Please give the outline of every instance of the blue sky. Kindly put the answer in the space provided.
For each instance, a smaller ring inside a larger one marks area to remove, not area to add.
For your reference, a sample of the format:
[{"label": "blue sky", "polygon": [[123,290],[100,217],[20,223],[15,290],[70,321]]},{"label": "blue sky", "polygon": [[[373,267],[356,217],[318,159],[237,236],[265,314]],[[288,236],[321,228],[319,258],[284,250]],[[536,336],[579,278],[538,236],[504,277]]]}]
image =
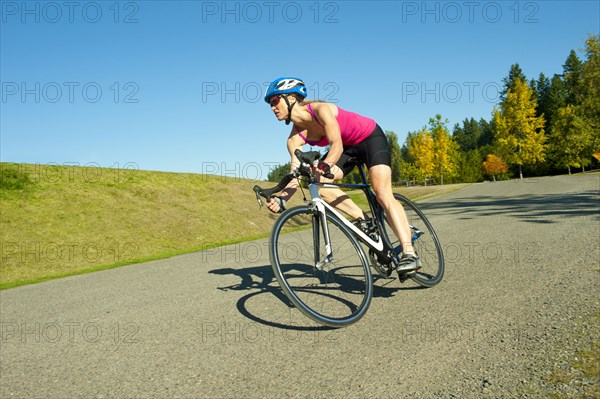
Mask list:
[{"label": "blue sky", "polygon": [[528,78],[559,73],[571,49],[580,51],[588,34],[600,32],[600,1],[248,1],[244,2],[200,1],[2,1],[0,78],[2,84],[0,124],[0,158],[4,162],[132,167],[148,170],[221,174],[238,177],[264,178],[273,164],[289,161],[285,145],[289,127],[276,120],[261,97],[269,81],[287,75],[302,77],[309,87],[309,97],[331,101],[344,108],[374,118],[384,129],[396,132],[403,143],[408,132],[420,129],[438,112],[449,121],[448,128],[468,117],[489,119],[498,96],[498,90],[512,63],[519,63]]}]

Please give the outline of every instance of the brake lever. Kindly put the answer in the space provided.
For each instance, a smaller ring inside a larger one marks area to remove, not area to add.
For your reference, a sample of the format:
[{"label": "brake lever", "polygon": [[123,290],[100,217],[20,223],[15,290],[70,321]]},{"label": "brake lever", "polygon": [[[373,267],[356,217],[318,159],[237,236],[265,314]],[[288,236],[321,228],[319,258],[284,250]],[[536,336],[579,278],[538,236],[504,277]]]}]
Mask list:
[{"label": "brake lever", "polygon": [[259,193],[260,187],[259,189],[256,185],[254,188],[254,190],[259,207],[259,211],[260,211],[263,205],[263,203],[261,199],[261,197]]}]

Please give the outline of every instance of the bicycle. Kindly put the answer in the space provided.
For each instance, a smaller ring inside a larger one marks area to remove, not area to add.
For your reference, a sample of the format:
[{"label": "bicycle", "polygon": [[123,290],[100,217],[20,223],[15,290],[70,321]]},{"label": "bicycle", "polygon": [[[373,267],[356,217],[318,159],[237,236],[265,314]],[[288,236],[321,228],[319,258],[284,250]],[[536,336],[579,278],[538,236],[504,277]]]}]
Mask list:
[{"label": "bicycle", "polygon": [[[282,212],[272,228],[269,243],[269,255],[274,274],[280,286],[293,305],[309,318],[321,324],[332,327],[344,327],[356,322],[365,314],[370,304],[373,293],[373,279],[370,266],[382,277],[387,279],[394,271],[403,248],[388,223],[385,213],[368,182],[363,164],[358,165],[362,183],[358,184],[330,183],[318,183],[310,167],[319,161],[319,151],[305,152],[296,149],[295,154],[300,162],[299,166],[272,188],[263,189],[257,185],[253,189],[260,207],[263,207],[261,196],[268,201],[274,194],[283,190],[292,179],[306,177],[311,200],[303,199],[307,204],[290,208]],[[422,286],[429,287],[435,286],[442,280],[444,272],[444,259],[442,249],[433,227],[416,205],[404,196],[394,193],[395,197],[403,206],[407,214],[412,232],[412,241],[421,263],[420,269],[399,276],[401,282],[411,279]],[[371,215],[368,225],[359,227],[344,217],[320,197],[319,187],[328,187],[361,189],[366,196]],[[369,256],[364,253],[363,245],[368,248]]]}]

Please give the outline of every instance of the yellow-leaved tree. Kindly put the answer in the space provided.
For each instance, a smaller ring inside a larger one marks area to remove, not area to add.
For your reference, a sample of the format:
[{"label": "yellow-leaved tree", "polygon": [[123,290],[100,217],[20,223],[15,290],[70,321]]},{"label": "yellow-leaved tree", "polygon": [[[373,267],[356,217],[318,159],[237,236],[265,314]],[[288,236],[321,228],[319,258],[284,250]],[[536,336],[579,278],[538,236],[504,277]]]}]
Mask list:
[{"label": "yellow-leaved tree", "polygon": [[508,90],[505,100],[500,105],[500,109],[495,109],[493,117],[495,126],[494,133],[497,145],[502,157],[510,165],[518,165],[520,178],[523,178],[522,165],[531,165],[545,160],[545,145],[546,137],[544,131],[545,122],[543,116],[537,117],[536,112],[537,101],[532,95],[532,91],[524,80],[520,79],[514,83],[513,88]]},{"label": "yellow-leaved tree", "polygon": [[590,163],[590,155],[593,151],[592,147],[594,143],[593,138],[594,133],[592,127],[587,124],[585,119],[580,116],[577,107],[570,105],[558,109],[555,116],[550,130],[551,146],[551,150],[554,155],[555,162],[558,166],[567,167],[569,174],[571,174],[571,167],[579,167],[583,168]]},{"label": "yellow-leaved tree", "polygon": [[459,146],[451,137],[446,125],[447,121],[443,121],[441,115],[437,114],[435,118],[430,118],[430,123],[431,133],[433,140],[433,149],[434,175],[439,178],[440,184],[444,185],[444,175],[451,175],[456,169],[456,154],[459,150]]},{"label": "yellow-leaved tree", "polygon": [[407,142],[409,152],[414,161],[415,166],[419,169],[421,175],[424,179],[426,185],[427,178],[431,176],[434,170],[434,144],[432,135],[425,127],[423,129],[413,134],[409,134]]}]

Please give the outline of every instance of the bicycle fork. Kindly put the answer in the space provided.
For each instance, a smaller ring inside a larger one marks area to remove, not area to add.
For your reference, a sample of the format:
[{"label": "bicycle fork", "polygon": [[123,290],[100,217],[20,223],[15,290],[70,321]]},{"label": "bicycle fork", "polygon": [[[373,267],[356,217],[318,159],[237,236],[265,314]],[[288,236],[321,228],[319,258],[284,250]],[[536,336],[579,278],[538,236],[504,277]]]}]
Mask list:
[{"label": "bicycle fork", "polygon": [[[316,209],[313,215],[312,220],[313,237],[314,241],[313,245],[314,251],[314,262],[315,266],[319,271],[323,270],[324,266],[329,265],[333,260],[333,255],[331,242],[327,223],[325,210],[323,204],[318,202],[314,204]],[[326,255],[325,260],[321,260],[320,249],[320,236],[322,232],[325,245]]]}]

